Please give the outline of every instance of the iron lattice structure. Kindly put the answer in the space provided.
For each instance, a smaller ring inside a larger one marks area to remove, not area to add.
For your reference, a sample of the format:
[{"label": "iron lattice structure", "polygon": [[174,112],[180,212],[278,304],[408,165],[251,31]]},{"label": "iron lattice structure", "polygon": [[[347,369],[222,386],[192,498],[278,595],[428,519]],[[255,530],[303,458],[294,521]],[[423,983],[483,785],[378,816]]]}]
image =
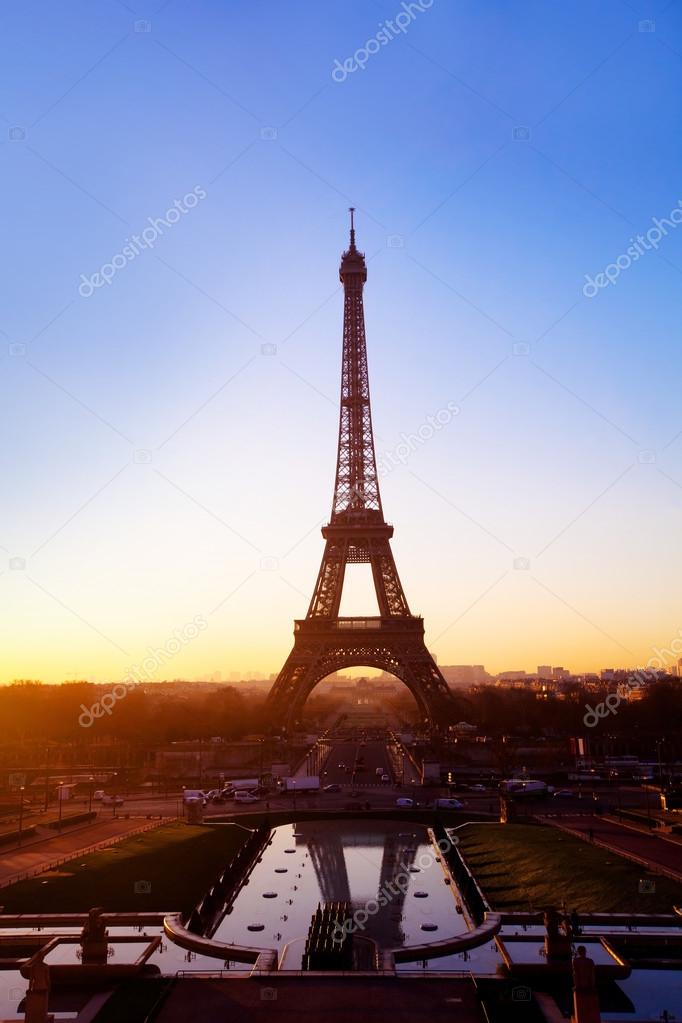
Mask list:
[{"label": "iron lattice structure", "polygon": [[[306,618],[295,622],[294,646],[269,695],[268,708],[274,724],[291,731],[299,719],[303,705],[316,684],[329,674],[353,666],[373,666],[399,677],[413,694],[426,721],[434,730],[449,722],[455,705],[448,687],[425,643],[423,618],[411,614],[394,561],[390,543],[394,528],[384,520],[377,472],[371,410],[362,290],[367,278],[365,257],[356,247],[353,212],[351,208],[350,246],[343,254],[339,271],[344,290],[343,346],[337,467],[330,522],[322,528],[325,550]],[[376,617],[339,617],[346,564],[370,563],[380,615]]]}]

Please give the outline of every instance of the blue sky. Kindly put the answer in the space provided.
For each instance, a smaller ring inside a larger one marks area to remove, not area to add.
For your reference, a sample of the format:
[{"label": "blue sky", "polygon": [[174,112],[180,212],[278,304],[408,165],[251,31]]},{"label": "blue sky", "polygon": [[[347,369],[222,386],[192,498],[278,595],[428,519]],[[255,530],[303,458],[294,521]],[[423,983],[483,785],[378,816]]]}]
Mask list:
[{"label": "blue sky", "polygon": [[[389,453],[450,401],[461,411],[383,479],[384,508],[396,527],[395,554],[412,609],[426,617],[427,639],[441,663],[484,663],[492,670],[564,663],[576,669],[642,663],[678,635],[682,493],[679,318],[682,233],[675,228],[592,299],[582,295],[585,274],[596,275],[678,205],[682,58],[679,2],[479,3],[435,1],[342,82],[332,80],[333,67],[355,56],[402,7],[399,2],[65,2],[3,5],[0,128],[5,220],[0,359],[4,427],[0,597],[1,678],[115,677],[200,612],[210,625],[161,675],[278,669],[289,648],[292,618],[304,615],[323,548],[317,527],[329,515],[335,454],[342,307],[337,274],[350,204],[357,206],[358,242],[368,256],[366,312],[377,452]],[[206,196],[88,298],[77,289],[148,225],[197,187]],[[365,599],[361,581],[351,580],[349,598]]]}]

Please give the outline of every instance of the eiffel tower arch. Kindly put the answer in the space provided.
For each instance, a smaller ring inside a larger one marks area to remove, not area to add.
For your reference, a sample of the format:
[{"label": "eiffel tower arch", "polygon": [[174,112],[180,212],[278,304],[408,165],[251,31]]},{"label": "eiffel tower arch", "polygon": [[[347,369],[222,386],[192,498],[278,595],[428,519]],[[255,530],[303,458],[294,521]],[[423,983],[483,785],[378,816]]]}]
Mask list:
[{"label": "eiffel tower arch", "polygon": [[[363,290],[367,277],[365,257],[356,247],[353,212],[351,208],[350,245],[343,254],[339,271],[344,293],[343,345],[338,448],[335,485],[330,522],[321,529],[325,544],[322,562],[306,618],[294,622],[294,645],[268,696],[267,711],[273,725],[290,732],[300,719],[303,705],[316,685],[329,674],[349,667],[370,666],[389,672],[403,681],[415,698],[423,719],[434,732],[447,725],[454,718],[456,702],[425,643],[423,618],[411,614],[396,567],[390,544],[394,527],[385,521],[379,488],[372,423],[364,317]],[[370,564],[379,612],[379,616],[355,617],[339,616],[346,564]]]}]

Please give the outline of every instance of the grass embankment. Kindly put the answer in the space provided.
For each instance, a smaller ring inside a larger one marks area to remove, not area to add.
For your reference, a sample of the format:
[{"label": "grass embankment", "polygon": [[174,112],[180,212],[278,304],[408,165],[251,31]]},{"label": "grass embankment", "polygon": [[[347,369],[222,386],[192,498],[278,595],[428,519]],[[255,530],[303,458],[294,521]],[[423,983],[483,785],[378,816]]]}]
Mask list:
[{"label": "grass embankment", "polygon": [[639,878],[653,877],[637,864],[598,846],[590,844],[551,827],[519,824],[495,825],[472,825],[458,831],[461,852],[492,908],[501,911],[538,911],[548,906],[565,904],[567,910],[575,909],[579,912],[673,912],[673,905],[682,903],[682,885],[664,876],[655,876],[656,892],[642,895],[638,891]]},{"label": "grass embankment", "polygon": [[[187,911],[198,902],[243,842],[246,834],[242,827],[226,825],[198,827],[173,822],[90,854],[78,856],[58,868],[0,890],[0,902],[6,913],[83,912],[100,905],[107,911]],[[150,890],[146,892],[140,882],[149,882]]]}]

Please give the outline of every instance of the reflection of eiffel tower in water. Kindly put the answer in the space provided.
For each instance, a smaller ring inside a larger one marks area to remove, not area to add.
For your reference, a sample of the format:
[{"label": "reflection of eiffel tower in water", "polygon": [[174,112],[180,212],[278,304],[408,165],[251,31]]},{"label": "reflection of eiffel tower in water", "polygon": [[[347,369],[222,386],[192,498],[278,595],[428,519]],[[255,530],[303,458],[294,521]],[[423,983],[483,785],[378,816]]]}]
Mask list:
[{"label": "reflection of eiffel tower in water", "polygon": [[[296,828],[300,843],[306,843],[317,878],[323,902],[328,903],[340,901],[352,903],[353,912],[364,908],[366,901],[377,898],[379,892],[386,892],[386,905],[379,905],[376,913],[370,915],[357,933],[373,939],[382,948],[400,947],[404,942],[402,920],[405,897],[403,889],[390,884],[413,865],[420,837],[407,830],[369,831],[360,822],[335,822],[329,829],[317,823],[297,823]],[[368,848],[367,869],[376,875],[377,865],[379,875],[376,892],[363,889],[360,898],[352,896],[344,848]],[[383,846],[381,865],[377,864],[375,854]]]}]

